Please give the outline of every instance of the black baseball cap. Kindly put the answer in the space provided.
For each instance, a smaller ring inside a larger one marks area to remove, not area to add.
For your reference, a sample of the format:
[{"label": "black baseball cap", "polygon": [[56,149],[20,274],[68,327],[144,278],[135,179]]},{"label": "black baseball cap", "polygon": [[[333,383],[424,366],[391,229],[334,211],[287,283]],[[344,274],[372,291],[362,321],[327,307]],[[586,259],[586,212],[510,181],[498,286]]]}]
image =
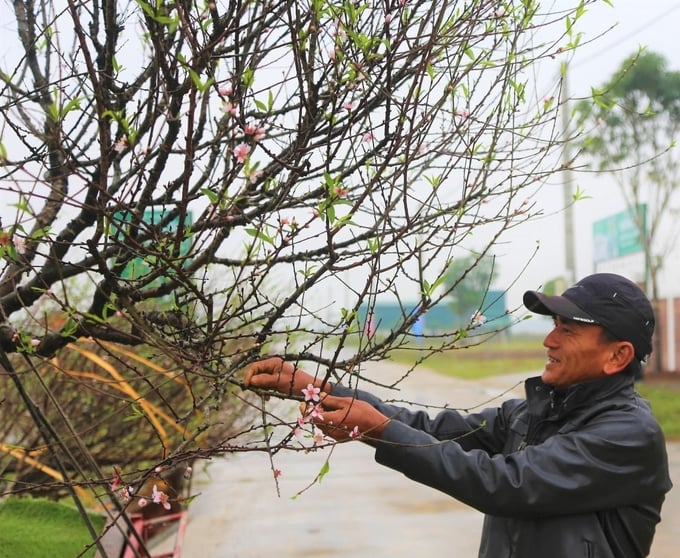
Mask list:
[{"label": "black baseball cap", "polygon": [[597,273],[585,277],[560,295],[548,295],[535,291],[525,291],[522,301],[528,310],[540,314],[560,317],[581,322],[600,325],[619,340],[629,342],[634,346],[636,358],[643,362],[652,351],[652,337],[655,325],[654,313],[650,301],[637,284],[622,276],[610,273]]}]

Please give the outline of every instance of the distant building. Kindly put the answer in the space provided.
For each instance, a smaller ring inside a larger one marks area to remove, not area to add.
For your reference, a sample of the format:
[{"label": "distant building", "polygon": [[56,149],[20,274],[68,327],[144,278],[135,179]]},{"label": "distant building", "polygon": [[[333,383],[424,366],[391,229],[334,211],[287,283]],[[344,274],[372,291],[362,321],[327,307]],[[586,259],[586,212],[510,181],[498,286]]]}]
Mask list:
[{"label": "distant building", "polygon": [[[423,314],[414,325],[411,331],[416,336],[427,334],[439,334],[454,331],[460,327],[468,326],[471,322],[476,321],[480,330],[494,330],[503,329],[509,326],[511,322],[511,317],[507,312],[505,292],[501,291],[489,291],[485,294],[480,313],[478,317],[456,315],[450,305],[443,301]],[[378,301],[371,308],[364,304],[359,311],[359,316],[367,331],[374,333],[383,333],[396,329],[407,317],[417,311],[417,303],[405,303],[401,305],[396,302]]]}]

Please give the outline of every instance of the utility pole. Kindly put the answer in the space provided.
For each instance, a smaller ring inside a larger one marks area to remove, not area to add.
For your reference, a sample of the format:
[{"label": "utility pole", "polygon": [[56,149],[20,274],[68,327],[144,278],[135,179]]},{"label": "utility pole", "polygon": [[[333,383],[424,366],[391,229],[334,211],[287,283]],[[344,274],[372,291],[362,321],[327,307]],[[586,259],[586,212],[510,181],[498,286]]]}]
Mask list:
[{"label": "utility pole", "polygon": [[575,281],[575,257],[574,234],[574,218],[573,179],[571,149],[571,142],[569,126],[570,113],[569,108],[568,85],[568,64],[563,62],[562,71],[562,81],[560,95],[560,108],[562,112],[563,154],[563,178],[564,224],[565,273],[566,286],[572,285]]}]

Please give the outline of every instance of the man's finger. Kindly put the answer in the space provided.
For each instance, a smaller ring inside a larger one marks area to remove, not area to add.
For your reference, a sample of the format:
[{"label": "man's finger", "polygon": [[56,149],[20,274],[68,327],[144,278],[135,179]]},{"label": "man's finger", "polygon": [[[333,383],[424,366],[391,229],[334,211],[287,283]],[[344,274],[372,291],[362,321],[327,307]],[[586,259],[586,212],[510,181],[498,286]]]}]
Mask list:
[{"label": "man's finger", "polygon": [[250,387],[250,384],[257,385],[257,380],[253,381],[262,371],[260,362],[257,362],[250,365],[246,370],[243,381],[245,387]]},{"label": "man's finger", "polygon": [[324,393],[320,393],[320,401],[322,408],[329,411],[335,410],[346,409],[350,407],[354,399],[350,397],[343,397],[328,395]]},{"label": "man's finger", "polygon": [[[266,380],[262,378],[256,379],[258,376],[269,377],[276,373],[280,374],[283,370],[284,362],[274,357],[254,362],[245,371],[243,382],[246,388],[251,386],[251,384],[255,387],[263,387],[263,381],[270,382],[270,379]],[[266,382],[264,385],[268,385]]]}]

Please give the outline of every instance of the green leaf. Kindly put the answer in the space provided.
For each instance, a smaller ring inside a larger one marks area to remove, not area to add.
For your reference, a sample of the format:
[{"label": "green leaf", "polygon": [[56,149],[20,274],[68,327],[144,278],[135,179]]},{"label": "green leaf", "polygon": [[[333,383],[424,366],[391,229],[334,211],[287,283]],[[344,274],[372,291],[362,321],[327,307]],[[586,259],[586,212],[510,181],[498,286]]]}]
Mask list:
[{"label": "green leaf", "polygon": [[584,190],[582,190],[580,186],[577,185],[576,191],[573,193],[572,198],[574,202],[578,201],[591,198],[591,196],[587,195]]},{"label": "green leaf", "polygon": [[328,460],[326,461],[325,461],[318,475],[318,481],[321,482],[326,475],[330,470],[330,465]]},{"label": "green leaf", "polygon": [[189,73],[193,83],[197,90],[201,92],[201,93],[205,93],[212,84],[214,82],[214,78],[210,77],[203,83],[200,76],[196,71],[191,68],[188,68]]},{"label": "green leaf", "polygon": [[75,98],[71,100],[61,109],[61,117],[65,116],[67,114],[73,110],[80,108],[80,100],[79,98]]},{"label": "green leaf", "polygon": [[427,64],[426,66],[426,70],[430,79],[434,79],[435,77],[435,73],[434,66],[431,64]]},{"label": "green leaf", "polygon": [[199,191],[203,194],[208,198],[211,204],[215,205],[218,201],[218,194],[208,188],[204,188]]},{"label": "green leaf", "polygon": [[261,229],[248,228],[244,231],[251,236],[256,238],[273,246],[274,246],[274,242],[273,238],[264,233]]},{"label": "green leaf", "polygon": [[241,77],[241,81],[243,85],[247,88],[251,87],[254,82],[254,72],[252,68],[247,68],[243,73]]}]

